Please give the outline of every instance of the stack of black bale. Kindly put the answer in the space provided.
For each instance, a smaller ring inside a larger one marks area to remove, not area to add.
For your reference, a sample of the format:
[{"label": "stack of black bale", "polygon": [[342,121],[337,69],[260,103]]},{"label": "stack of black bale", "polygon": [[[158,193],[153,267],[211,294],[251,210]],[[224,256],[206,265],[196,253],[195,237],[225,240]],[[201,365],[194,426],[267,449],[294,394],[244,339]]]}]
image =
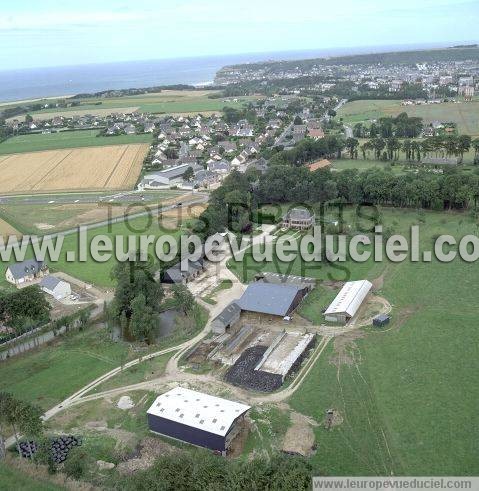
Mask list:
[{"label": "stack of black bale", "polygon": [[277,390],[282,386],[283,380],[281,375],[267,372],[260,370],[255,370],[255,368],[261,360],[268,347],[259,345],[245,350],[233,366],[229,370],[226,375],[226,380],[233,385],[252,390],[262,392],[271,392]]},{"label": "stack of black bale", "polygon": [[[83,445],[81,437],[70,435],[64,435],[58,437],[52,438],[50,442],[50,449],[52,460],[57,464],[63,463],[67,458],[69,453],[74,447]],[[40,446],[36,441],[23,441],[19,443],[19,451],[22,457],[26,458],[34,455],[39,450]]]}]

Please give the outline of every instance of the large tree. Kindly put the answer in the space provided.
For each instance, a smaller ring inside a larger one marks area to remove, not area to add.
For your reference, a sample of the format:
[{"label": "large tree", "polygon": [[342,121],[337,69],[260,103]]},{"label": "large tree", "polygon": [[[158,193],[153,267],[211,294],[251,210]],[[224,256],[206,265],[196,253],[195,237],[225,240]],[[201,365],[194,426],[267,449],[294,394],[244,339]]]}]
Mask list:
[{"label": "large tree", "polygon": [[[135,298],[137,301],[136,306],[141,308],[142,303],[146,306],[145,320],[148,324],[148,329],[151,330],[151,326],[154,321],[154,315],[159,313],[161,308],[161,302],[163,298],[163,292],[161,284],[155,281],[151,265],[146,261],[141,261],[138,257],[134,260],[118,263],[112,272],[112,276],[117,284],[115,295],[111,308],[112,318],[120,323],[123,318],[126,323],[125,330],[126,331],[133,327],[135,332],[141,340],[145,338],[146,328],[144,330],[138,329],[138,325],[131,326],[131,322],[134,314],[134,306]],[[138,315],[136,315],[133,322],[138,323]],[[129,333],[133,335],[137,336],[132,332]]]}]

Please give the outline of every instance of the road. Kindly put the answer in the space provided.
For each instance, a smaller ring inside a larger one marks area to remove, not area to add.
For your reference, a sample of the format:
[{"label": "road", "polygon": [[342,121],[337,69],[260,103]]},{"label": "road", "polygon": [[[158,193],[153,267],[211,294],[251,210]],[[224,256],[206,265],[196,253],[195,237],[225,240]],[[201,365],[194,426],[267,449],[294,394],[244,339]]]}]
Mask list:
[{"label": "road", "polygon": [[276,147],[282,145],[283,145],[284,141],[286,137],[291,131],[294,125],[294,119],[283,131],[280,136],[276,139],[273,146]]}]

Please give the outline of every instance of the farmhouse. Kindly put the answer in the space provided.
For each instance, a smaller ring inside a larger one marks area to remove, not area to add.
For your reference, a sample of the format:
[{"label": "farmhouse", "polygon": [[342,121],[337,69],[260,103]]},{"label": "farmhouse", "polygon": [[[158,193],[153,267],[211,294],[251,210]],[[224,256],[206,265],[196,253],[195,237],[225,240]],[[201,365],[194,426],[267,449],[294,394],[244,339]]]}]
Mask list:
[{"label": "farmhouse", "polygon": [[313,226],[315,222],[315,215],[308,210],[304,208],[293,208],[284,215],[282,221],[282,227],[287,228],[292,228],[301,230],[305,230]]},{"label": "farmhouse", "polygon": [[310,129],[309,130],[309,136],[315,140],[318,140],[324,138],[325,135],[323,129],[321,128],[312,128]]},{"label": "farmhouse", "polygon": [[6,269],[6,280],[10,283],[17,286],[33,282],[36,280],[48,275],[49,271],[48,265],[42,261],[32,260],[27,260],[20,263],[13,264]]},{"label": "farmhouse", "polygon": [[181,387],[177,387],[159,396],[147,411],[149,429],[155,433],[220,452],[225,456],[232,442],[242,429],[242,423],[250,406]]},{"label": "farmhouse", "polygon": [[347,282],[325,312],[325,318],[327,321],[334,322],[346,323],[356,314],[372,287],[372,284],[366,280],[362,280],[356,281]]},{"label": "farmhouse", "polygon": [[202,258],[195,261],[185,258],[184,260],[179,262],[165,271],[163,277],[163,283],[170,284],[185,284],[199,276],[204,270],[204,262]]},{"label": "farmhouse", "polygon": [[41,280],[40,285],[41,289],[46,293],[52,296],[57,300],[63,299],[71,295],[71,285],[67,282],[59,279],[53,276],[46,276]]}]

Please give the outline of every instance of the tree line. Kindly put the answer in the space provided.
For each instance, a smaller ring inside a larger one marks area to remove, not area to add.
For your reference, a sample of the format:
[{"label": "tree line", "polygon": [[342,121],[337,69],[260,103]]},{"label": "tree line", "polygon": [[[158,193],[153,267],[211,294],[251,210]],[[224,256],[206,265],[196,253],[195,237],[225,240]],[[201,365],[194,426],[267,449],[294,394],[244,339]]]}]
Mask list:
[{"label": "tree line", "polygon": [[377,160],[390,161],[399,161],[402,155],[407,162],[419,162],[426,157],[435,157],[439,158],[452,157],[459,158],[458,162],[462,164],[465,154],[474,148],[474,163],[479,164],[479,138],[473,140],[469,135],[444,135],[426,138],[420,141],[410,139],[406,139],[402,141],[397,137],[393,136],[386,138],[379,137],[373,138],[361,144],[356,138],[349,138],[345,140],[344,145],[351,159],[357,159],[360,153],[364,160],[372,158]]},{"label": "tree line", "polygon": [[254,171],[247,171],[244,175],[234,171],[224,181],[221,187],[212,192],[208,207],[199,218],[194,228],[196,232],[205,236],[228,229],[239,234],[250,232],[259,209],[263,204],[300,203],[313,206],[321,203],[368,204],[401,207],[410,207],[439,210],[477,208],[479,195],[479,175],[475,173],[468,173],[455,169],[438,174],[421,169],[416,173],[396,174],[386,170],[376,168],[360,172],[356,168],[334,173],[327,169],[320,169],[312,173],[305,167],[280,165],[271,167],[264,175],[258,176]]},{"label": "tree line", "polygon": [[308,460],[302,457],[276,454],[271,457],[259,456],[249,459],[241,459],[227,460],[203,451],[199,451],[192,453],[178,452],[159,458],[151,468],[126,476],[117,479],[114,485],[114,489],[139,490],[188,490],[195,491],[228,489],[235,490],[267,490],[288,491],[293,489],[298,491],[311,489],[312,475],[319,475],[318,471],[314,473],[312,466]]},{"label": "tree line", "polygon": [[361,121],[353,126],[353,136],[357,138],[362,138],[369,137],[373,138],[377,137],[388,138],[394,136],[401,138],[416,138],[421,135],[423,128],[423,119],[419,117],[409,117],[407,113],[403,112],[396,117],[385,117],[379,118],[376,122],[372,122],[368,129]]}]

